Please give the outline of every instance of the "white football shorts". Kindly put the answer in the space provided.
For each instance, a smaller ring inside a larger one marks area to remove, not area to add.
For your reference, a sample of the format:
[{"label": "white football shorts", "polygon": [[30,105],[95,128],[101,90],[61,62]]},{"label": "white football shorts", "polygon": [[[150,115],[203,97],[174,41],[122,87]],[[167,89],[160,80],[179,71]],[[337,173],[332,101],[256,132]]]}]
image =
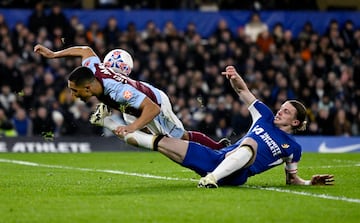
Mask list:
[{"label": "white football shorts", "polygon": [[[168,97],[164,92],[159,90],[161,97],[161,106],[160,113],[154,118],[155,119],[146,125],[146,126],[151,133],[155,135],[159,135],[160,134],[175,138],[180,138],[184,135],[185,131],[184,127],[182,123],[173,111],[172,106]],[[136,117],[125,113],[123,115],[124,119],[127,124],[131,123],[136,120]]]}]

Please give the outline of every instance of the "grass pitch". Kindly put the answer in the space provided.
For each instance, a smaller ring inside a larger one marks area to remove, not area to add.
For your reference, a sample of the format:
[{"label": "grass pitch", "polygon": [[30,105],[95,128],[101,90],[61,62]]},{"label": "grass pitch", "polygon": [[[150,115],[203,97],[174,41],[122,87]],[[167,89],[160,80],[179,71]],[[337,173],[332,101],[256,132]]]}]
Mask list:
[{"label": "grass pitch", "polygon": [[335,186],[286,186],[283,167],[277,167],[265,173],[252,177],[243,187],[223,187],[216,189],[196,188],[199,176],[169,160],[161,154],[154,152],[126,152],[110,153],[105,152],[85,154],[32,154],[4,153],[0,154],[0,223],[25,222],[93,222],[217,222],[315,222],[360,222],[360,153],[332,154],[305,153],[299,167],[299,176],[308,179],[315,173],[330,173],[335,175]]}]

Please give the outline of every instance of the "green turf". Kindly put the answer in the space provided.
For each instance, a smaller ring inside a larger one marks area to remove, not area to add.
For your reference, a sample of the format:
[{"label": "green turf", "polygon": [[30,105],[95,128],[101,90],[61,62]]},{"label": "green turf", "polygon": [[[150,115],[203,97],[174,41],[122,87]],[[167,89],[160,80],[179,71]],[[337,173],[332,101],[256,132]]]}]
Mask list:
[{"label": "green turf", "polygon": [[[23,222],[169,222],[287,222],[347,222],[359,222],[360,216],[360,153],[342,154],[325,154],[305,153],[299,169],[299,175],[307,179],[314,173],[333,173],[336,178],[336,185],[327,187],[323,186],[285,186],[283,167],[277,167],[266,173],[252,177],[244,187],[223,187],[216,189],[205,189],[196,187],[198,176],[155,152],[121,152],[114,153],[66,154],[22,154],[6,153],[0,154],[0,223]],[[7,160],[20,160],[39,164],[39,166],[31,166],[4,162]],[[106,170],[119,171],[115,173],[103,172]],[[135,176],[130,174],[140,174]]]}]

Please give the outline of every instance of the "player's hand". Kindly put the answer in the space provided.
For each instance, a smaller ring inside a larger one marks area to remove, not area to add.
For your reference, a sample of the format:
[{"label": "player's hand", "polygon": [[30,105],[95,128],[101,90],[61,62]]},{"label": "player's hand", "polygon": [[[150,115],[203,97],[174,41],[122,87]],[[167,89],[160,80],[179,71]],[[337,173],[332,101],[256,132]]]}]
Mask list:
[{"label": "player's hand", "polygon": [[319,175],[313,175],[311,181],[311,185],[333,185],[334,183],[334,176],[329,174],[323,174]]},{"label": "player's hand", "polygon": [[225,75],[227,79],[232,79],[236,78],[237,74],[238,75],[235,68],[232,66],[227,66],[224,72],[221,73],[224,77]]},{"label": "player's hand", "polygon": [[34,52],[35,52],[47,58],[54,58],[54,52],[46,47],[40,44],[37,44],[34,48]]},{"label": "player's hand", "polygon": [[134,132],[135,130],[130,127],[132,126],[121,126],[117,127],[114,131],[114,132],[116,135],[124,137],[125,136],[130,133]]}]

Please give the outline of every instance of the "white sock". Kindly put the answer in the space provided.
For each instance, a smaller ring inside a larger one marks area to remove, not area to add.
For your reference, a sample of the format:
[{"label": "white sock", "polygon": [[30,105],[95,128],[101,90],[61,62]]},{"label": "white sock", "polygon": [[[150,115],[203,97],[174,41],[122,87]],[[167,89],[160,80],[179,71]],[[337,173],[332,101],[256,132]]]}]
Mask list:
[{"label": "white sock", "polygon": [[[135,132],[127,134],[124,138],[119,136],[118,137],[122,139],[127,143],[132,145],[137,146],[148,149],[153,149],[153,141],[155,140],[155,136],[153,135],[147,134],[140,131],[135,131]],[[108,116],[104,118],[104,127],[108,128],[109,130],[113,131],[119,126],[124,126],[127,124],[121,119],[114,120],[109,116]]]},{"label": "white sock", "polygon": [[104,124],[103,126],[108,129],[112,131],[116,129],[119,126],[124,126],[126,125],[125,121],[121,120],[122,119],[116,120],[116,121],[111,118],[111,116],[106,116],[104,119]]},{"label": "white sock", "polygon": [[214,176],[217,181],[223,178],[240,169],[246,165],[250,160],[252,158],[253,154],[252,150],[248,147],[243,146],[245,147],[241,147],[231,154],[224,159],[211,174]]},{"label": "white sock", "polygon": [[125,142],[132,145],[137,146],[148,149],[153,150],[153,143],[156,137],[156,136],[150,134],[144,133],[140,131],[136,131],[132,133],[128,133],[124,138]]}]

